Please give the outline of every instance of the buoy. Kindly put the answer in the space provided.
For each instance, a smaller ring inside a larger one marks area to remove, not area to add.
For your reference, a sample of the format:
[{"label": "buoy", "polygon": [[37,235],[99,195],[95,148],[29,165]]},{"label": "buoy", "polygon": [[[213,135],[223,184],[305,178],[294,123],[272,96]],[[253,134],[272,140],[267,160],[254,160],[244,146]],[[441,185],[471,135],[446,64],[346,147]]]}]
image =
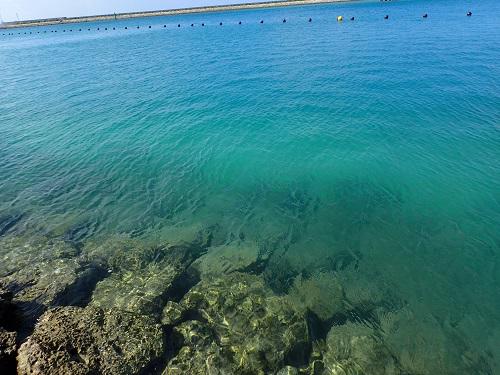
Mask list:
[{"label": "buoy", "polygon": [[137,26],[137,30],[138,29],[141,27]]},{"label": "buoy", "polygon": [[191,26],[192,27],[195,25],[192,23]]},{"label": "buoy", "polygon": [[151,26],[149,26],[149,29],[151,29]]},{"label": "buoy", "polygon": [[388,19],[389,17],[390,16],[386,15],[385,14],[384,19]]},{"label": "buoy", "polygon": [[90,27],[88,30],[89,31],[91,31]]},{"label": "buoy", "polygon": [[309,18],[308,22],[312,22],[312,18]]},{"label": "buoy", "polygon": [[164,28],[166,28],[166,25],[163,25]]},{"label": "buoy", "polygon": [[115,27],[113,27],[113,30],[115,30]]},{"label": "buoy", "polygon": [[472,16],[472,12],[470,11],[468,11],[467,13],[467,17],[468,15],[469,17]]},{"label": "buoy", "polygon": [[353,21],[355,20],[355,17],[351,17],[350,20]]},{"label": "buoy", "polygon": [[100,29],[101,28],[97,28],[98,32]]},{"label": "buoy", "polygon": [[259,22],[262,24],[265,22],[262,20]]},{"label": "buoy", "polygon": [[337,19],[338,23],[339,22],[343,21],[343,16],[338,16]]},{"label": "buoy", "polygon": [[177,25],[179,29],[181,26],[179,23],[178,25]]},{"label": "buoy", "polygon": [[286,23],[287,22],[286,19],[282,19],[284,20],[281,22]]},{"label": "buoy", "polygon": [[428,15],[426,12],[424,15],[423,13],[423,18],[427,18],[428,16]]},{"label": "buoy", "polygon": [[239,25],[243,24],[241,23],[243,22],[239,21]]},{"label": "buoy", "polygon": [[125,30],[129,29],[127,28],[129,27],[125,27]]},{"label": "buoy", "polygon": [[221,22],[218,24],[221,26],[224,24]]},{"label": "buoy", "polygon": [[106,31],[109,29],[105,28],[105,32]]},{"label": "buoy", "polygon": [[205,26],[204,22],[203,24],[202,22],[202,26]]},{"label": "buoy", "polygon": [[83,30],[79,29],[79,33],[80,32]]}]

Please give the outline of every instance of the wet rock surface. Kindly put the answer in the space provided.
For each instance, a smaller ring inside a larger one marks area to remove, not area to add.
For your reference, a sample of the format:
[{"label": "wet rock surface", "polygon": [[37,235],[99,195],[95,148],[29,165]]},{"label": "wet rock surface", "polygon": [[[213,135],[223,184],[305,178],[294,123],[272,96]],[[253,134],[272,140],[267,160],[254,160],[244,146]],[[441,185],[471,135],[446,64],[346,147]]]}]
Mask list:
[{"label": "wet rock surface", "polygon": [[75,307],[62,307],[49,310],[39,320],[32,335],[28,339],[20,348],[18,354],[18,374],[25,374],[131,374],[138,373],[145,369],[156,359],[160,357],[163,351],[163,340],[161,327],[148,317],[132,314],[116,310],[104,310],[92,307],[83,308]]}]

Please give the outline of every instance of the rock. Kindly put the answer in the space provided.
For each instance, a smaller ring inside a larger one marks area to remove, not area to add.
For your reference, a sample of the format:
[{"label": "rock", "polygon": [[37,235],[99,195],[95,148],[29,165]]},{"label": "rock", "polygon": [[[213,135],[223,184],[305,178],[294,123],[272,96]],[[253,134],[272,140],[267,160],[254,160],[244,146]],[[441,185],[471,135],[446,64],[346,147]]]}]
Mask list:
[{"label": "rock", "polygon": [[162,317],[162,324],[167,325],[174,325],[180,322],[184,313],[185,312],[183,307],[178,303],[173,301],[168,301],[166,305],[163,310]]},{"label": "rock", "polygon": [[208,252],[192,263],[191,267],[191,271],[196,273],[202,280],[210,277],[218,277],[225,274],[229,274],[233,272],[240,271],[250,268],[259,261],[259,249],[256,243],[242,242],[234,243],[210,248]]},{"label": "rock", "polygon": [[[432,314],[420,313],[418,315],[407,307],[398,311],[384,313],[380,318],[381,334],[387,345],[397,358],[407,373],[428,375],[439,374],[445,375],[460,374],[494,374],[490,363],[491,357],[485,349],[482,354],[471,346],[468,339],[463,336],[459,330],[443,322],[439,322]],[[413,338],[408,341],[408,337]]]},{"label": "rock", "polygon": [[309,349],[308,331],[305,320],[301,313],[297,312],[285,297],[276,297],[264,284],[263,280],[257,276],[237,272],[212,280],[203,280],[188,292],[180,303],[184,313],[184,317],[189,319],[174,328],[174,334],[177,338],[178,353],[168,364],[164,374],[191,373],[209,373],[232,374],[236,373],[261,374],[278,371],[287,363],[294,365],[306,362]]},{"label": "rock", "polygon": [[341,326],[333,326],[327,337],[326,343],[327,349],[324,355],[323,361],[325,366],[324,374],[349,375],[394,375],[402,373],[392,354],[382,341],[378,338],[373,330],[366,326],[349,322]]},{"label": "rock", "polygon": [[97,284],[92,296],[91,305],[103,308],[115,308],[134,313],[156,315],[160,314],[167,295],[172,288],[174,281],[180,275],[180,271],[168,264],[152,264],[142,269],[113,274]]},{"label": "rock", "polygon": [[278,372],[276,375],[298,375],[299,373],[297,369],[297,368],[290,366],[285,366],[279,371]]},{"label": "rock", "polygon": [[0,239],[0,277],[4,277],[30,266],[34,264],[42,263],[58,259],[68,259],[78,256],[78,250],[61,240],[44,237],[39,237],[7,236]]},{"label": "rock", "polygon": [[305,312],[309,310],[316,314],[317,317],[323,321],[329,321],[334,315],[345,311],[343,290],[341,285],[336,277],[333,273],[321,272],[313,275],[312,277],[305,279],[300,276],[296,278],[289,292],[289,298],[292,304]]},{"label": "rock", "polygon": [[0,328],[0,369],[2,369],[2,373],[15,373],[16,342],[16,332],[9,332],[2,328]]},{"label": "rock", "polygon": [[100,374],[135,374],[148,368],[163,353],[163,340],[161,327],[151,319],[147,317],[114,310],[106,310],[90,307],[85,308],[73,307],[62,307],[49,310],[42,316],[37,324],[33,333],[24,344],[20,347],[17,358],[18,362],[18,374]]},{"label": "rock", "polygon": [[206,247],[210,242],[208,233],[201,232],[192,243],[172,246],[167,244],[160,246],[147,246],[135,240],[123,239],[109,242],[103,245],[84,250],[86,259],[95,262],[108,269],[110,276],[96,285],[91,301],[91,305],[104,308],[116,308],[134,313],[147,314],[159,318],[163,307],[168,299],[179,299],[197,280],[191,280],[185,271],[200,255],[206,251]]}]

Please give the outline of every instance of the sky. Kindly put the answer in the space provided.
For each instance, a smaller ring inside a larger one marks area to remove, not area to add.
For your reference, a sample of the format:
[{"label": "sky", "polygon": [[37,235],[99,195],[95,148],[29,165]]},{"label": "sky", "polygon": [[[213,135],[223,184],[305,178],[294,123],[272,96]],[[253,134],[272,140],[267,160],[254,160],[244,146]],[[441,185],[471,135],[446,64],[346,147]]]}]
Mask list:
[{"label": "sky", "polygon": [[90,15],[151,10],[180,8],[210,5],[216,5],[255,2],[260,0],[0,0],[0,15],[3,21],[11,21],[44,18],[79,16]]}]

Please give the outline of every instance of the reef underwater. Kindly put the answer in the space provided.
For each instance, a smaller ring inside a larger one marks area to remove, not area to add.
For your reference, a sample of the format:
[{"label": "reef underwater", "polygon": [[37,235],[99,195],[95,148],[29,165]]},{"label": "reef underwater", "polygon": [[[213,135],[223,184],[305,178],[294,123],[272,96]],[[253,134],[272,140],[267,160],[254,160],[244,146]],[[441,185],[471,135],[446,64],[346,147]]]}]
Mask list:
[{"label": "reef underwater", "polygon": [[[372,220],[379,221],[379,230],[402,208],[403,198],[397,194],[357,181],[342,181],[336,188],[335,214],[326,221],[337,228],[336,235],[348,251],[329,251],[319,264],[317,253],[308,260],[300,249],[310,232],[321,239],[317,226],[311,227],[311,220],[329,213],[319,201],[303,190],[280,194],[283,199],[276,209],[287,219],[277,226],[267,225],[266,210],[254,211],[252,223],[235,232],[216,222],[164,228],[165,235],[170,241],[159,242],[144,235],[121,235],[100,237],[95,234],[95,223],[83,222],[43,234],[27,234],[19,216],[3,217],[0,241],[0,367],[4,373],[37,374],[377,374],[493,374],[487,352],[476,351],[460,333],[459,322],[443,321],[437,316],[422,314],[398,292],[398,287],[380,275],[370,262],[371,256],[362,243],[365,230],[372,230]],[[431,237],[419,239],[423,248],[437,239]],[[423,223],[414,219],[404,225],[422,227]]]}]

